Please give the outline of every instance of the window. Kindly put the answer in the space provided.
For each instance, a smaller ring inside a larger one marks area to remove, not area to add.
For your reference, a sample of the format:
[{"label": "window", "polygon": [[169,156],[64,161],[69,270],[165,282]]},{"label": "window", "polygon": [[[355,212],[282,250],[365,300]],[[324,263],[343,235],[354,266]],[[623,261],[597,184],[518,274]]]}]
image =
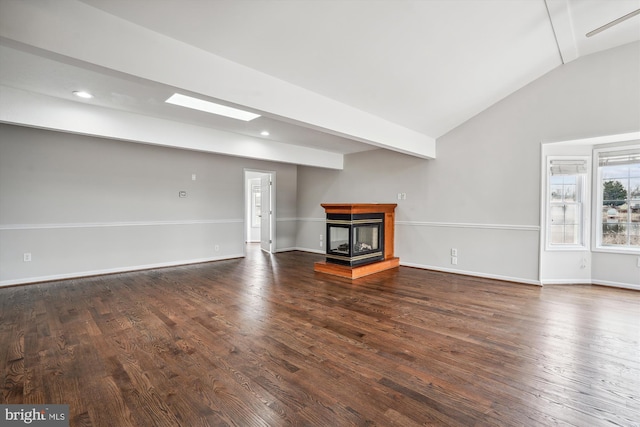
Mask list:
[{"label": "window", "polygon": [[635,147],[625,147],[615,151],[597,151],[598,163],[598,203],[597,207],[600,227],[598,227],[598,247],[605,248],[627,250],[640,250],[640,146]]},{"label": "window", "polygon": [[548,199],[547,222],[547,237],[548,247],[557,249],[566,248],[584,247],[584,215],[583,211],[584,183],[587,170],[587,161],[583,159],[554,158],[549,160],[548,188],[547,189]]}]

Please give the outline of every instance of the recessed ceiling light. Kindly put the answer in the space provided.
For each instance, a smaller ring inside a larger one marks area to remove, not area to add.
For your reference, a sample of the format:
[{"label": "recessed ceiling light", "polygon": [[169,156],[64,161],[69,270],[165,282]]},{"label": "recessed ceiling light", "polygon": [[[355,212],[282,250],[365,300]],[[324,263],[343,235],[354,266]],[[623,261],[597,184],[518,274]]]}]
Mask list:
[{"label": "recessed ceiling light", "polygon": [[261,133],[262,136],[269,136],[270,134],[267,130],[263,130]]},{"label": "recessed ceiling light", "polygon": [[73,94],[78,97],[82,98],[87,99],[93,98],[93,95],[85,91],[74,91]]},{"label": "recessed ceiling light", "polygon": [[164,102],[210,113],[224,116],[245,121],[249,121],[261,116],[256,114],[204,100],[195,98],[188,96],[175,93]]}]

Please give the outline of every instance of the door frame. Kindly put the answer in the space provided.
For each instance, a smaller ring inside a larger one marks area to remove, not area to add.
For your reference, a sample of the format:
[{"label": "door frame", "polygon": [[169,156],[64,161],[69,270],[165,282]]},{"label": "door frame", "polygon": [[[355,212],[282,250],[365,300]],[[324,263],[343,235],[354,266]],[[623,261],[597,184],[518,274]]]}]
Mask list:
[{"label": "door frame", "polygon": [[250,219],[250,211],[251,207],[250,200],[250,189],[248,184],[250,174],[258,174],[258,176],[252,176],[251,178],[261,177],[265,175],[269,175],[271,179],[270,199],[270,203],[272,215],[270,216],[269,239],[271,241],[269,253],[275,253],[276,231],[276,171],[250,168],[244,168],[243,178],[244,188],[244,204],[243,227],[243,247],[246,256],[246,243],[249,237],[247,233],[248,229],[248,222]]}]

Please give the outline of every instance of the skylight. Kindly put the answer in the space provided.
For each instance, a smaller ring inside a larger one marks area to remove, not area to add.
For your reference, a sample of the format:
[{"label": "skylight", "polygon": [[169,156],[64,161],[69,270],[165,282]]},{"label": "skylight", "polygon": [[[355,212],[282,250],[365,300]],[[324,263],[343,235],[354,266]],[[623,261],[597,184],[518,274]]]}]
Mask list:
[{"label": "skylight", "polygon": [[164,102],[185,107],[223,116],[245,121],[250,121],[260,116],[261,115],[249,112],[203,100],[180,94],[175,93]]},{"label": "skylight", "polygon": [[73,94],[78,97],[86,99],[90,99],[94,97],[93,96],[91,93],[84,91],[74,91]]}]

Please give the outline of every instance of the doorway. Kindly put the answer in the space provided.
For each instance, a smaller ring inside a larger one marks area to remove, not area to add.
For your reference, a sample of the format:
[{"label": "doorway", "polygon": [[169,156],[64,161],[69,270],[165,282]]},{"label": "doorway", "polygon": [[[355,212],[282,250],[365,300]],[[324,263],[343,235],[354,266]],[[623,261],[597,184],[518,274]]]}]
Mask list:
[{"label": "doorway", "polygon": [[275,229],[274,222],[275,202],[275,172],[271,171],[245,170],[244,176],[245,188],[245,243],[259,243],[262,250],[269,253],[273,253]]}]

